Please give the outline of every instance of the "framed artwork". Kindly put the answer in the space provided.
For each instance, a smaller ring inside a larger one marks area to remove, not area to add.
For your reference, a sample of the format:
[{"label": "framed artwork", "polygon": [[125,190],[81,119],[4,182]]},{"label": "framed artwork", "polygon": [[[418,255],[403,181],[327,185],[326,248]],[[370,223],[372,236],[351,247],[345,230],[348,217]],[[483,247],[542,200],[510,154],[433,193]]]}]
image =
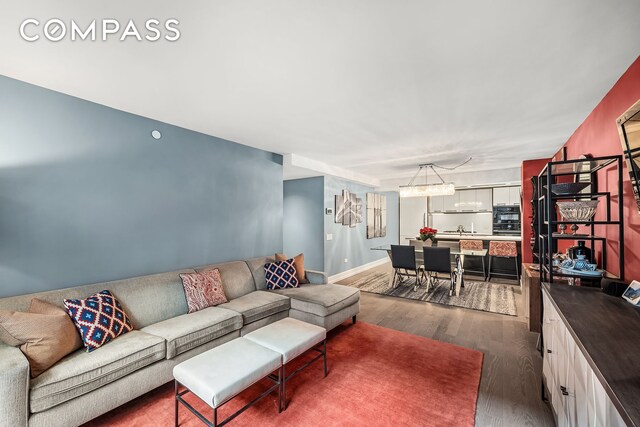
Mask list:
[{"label": "framed artwork", "polygon": [[334,222],[351,228],[355,228],[357,224],[362,222],[362,199],[358,198],[356,194],[352,193],[347,190],[343,190],[341,195],[334,195],[335,205],[335,213]]},{"label": "framed artwork", "polygon": [[367,193],[366,197],[367,227],[366,233],[368,239],[386,236],[386,221],[387,215],[386,200],[386,196],[376,193]]}]

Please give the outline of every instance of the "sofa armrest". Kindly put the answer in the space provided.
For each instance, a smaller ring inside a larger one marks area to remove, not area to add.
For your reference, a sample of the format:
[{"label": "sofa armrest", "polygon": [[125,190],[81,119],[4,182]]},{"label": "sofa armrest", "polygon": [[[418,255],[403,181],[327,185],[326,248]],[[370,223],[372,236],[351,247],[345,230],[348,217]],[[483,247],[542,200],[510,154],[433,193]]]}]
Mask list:
[{"label": "sofa armrest", "polygon": [[329,281],[325,272],[310,270],[305,269],[306,277],[310,284],[325,284]]},{"label": "sofa armrest", "polygon": [[28,360],[24,355],[17,347],[12,347],[0,342],[0,426],[27,426],[28,422],[28,399],[30,372]]}]

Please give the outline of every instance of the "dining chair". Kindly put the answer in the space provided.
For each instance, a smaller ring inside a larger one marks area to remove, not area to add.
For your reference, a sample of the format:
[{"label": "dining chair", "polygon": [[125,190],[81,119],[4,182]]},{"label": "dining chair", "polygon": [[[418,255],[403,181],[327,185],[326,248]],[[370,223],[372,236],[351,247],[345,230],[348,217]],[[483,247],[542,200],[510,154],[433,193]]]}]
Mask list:
[{"label": "dining chair", "polygon": [[[457,251],[461,248],[460,247],[459,241],[451,240],[438,240],[437,247],[444,247],[449,248],[453,251]],[[456,267],[456,260],[455,258],[452,254],[450,257],[450,261],[453,269],[457,268]]]},{"label": "dining chair", "polygon": [[392,266],[394,270],[392,282],[393,288],[397,287],[396,278],[400,280],[398,284],[407,278],[411,277],[415,277],[414,291],[417,290],[420,285],[420,272],[422,271],[418,266],[416,262],[415,246],[405,245],[391,245],[391,256]]},{"label": "dining chair", "polygon": [[[489,267],[487,280],[490,280],[492,273],[491,266],[492,268],[492,259],[496,257],[501,258],[513,258],[515,262],[516,273],[515,275],[518,281],[520,280],[518,261],[517,244],[515,241],[490,241],[489,248]],[[494,275],[513,276],[512,274],[504,273],[493,273]]]},{"label": "dining chair", "polygon": [[416,259],[416,263],[420,269],[422,266],[423,257],[422,253],[417,251],[417,249],[423,250],[422,249],[425,245],[423,241],[415,239],[410,239],[409,244],[410,246],[414,246],[416,249],[416,254],[415,252]]},{"label": "dining chair", "polygon": [[[482,240],[460,240],[460,249],[463,250],[481,251],[484,249]],[[482,275],[484,281],[487,275],[485,265],[485,259],[484,255],[465,255],[465,262],[467,257],[480,257],[482,261]],[[464,266],[463,262],[463,271],[468,272],[478,273],[480,271],[471,270],[467,270]]]},{"label": "dining chair", "polygon": [[439,247],[427,247],[423,248],[423,260],[424,270],[427,276],[428,288],[432,286],[434,281],[437,280],[438,273],[448,274],[452,288],[455,278],[451,263],[451,247]]}]

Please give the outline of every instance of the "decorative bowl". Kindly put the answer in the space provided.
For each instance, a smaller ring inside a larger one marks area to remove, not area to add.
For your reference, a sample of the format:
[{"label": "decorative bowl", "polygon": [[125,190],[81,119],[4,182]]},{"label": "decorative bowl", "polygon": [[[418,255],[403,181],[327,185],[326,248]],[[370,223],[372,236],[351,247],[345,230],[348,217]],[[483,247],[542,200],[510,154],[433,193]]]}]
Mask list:
[{"label": "decorative bowl", "polygon": [[563,218],[567,221],[585,222],[591,220],[595,214],[599,200],[589,200],[585,201],[579,201],[557,202],[558,207]]},{"label": "decorative bowl", "polygon": [[[576,194],[588,187],[592,183],[588,182],[580,182],[576,183],[567,183],[551,184],[551,192],[556,195],[571,195]],[[543,188],[547,188],[546,184]]]}]

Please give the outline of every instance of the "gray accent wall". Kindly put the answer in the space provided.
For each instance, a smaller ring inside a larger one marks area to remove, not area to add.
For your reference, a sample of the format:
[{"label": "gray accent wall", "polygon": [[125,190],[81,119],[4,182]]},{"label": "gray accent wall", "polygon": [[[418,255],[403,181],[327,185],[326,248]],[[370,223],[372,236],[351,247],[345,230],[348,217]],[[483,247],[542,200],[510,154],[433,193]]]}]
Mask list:
[{"label": "gray accent wall", "polygon": [[[283,250],[283,189],[281,156],[124,112],[0,76],[0,297],[136,276],[222,261],[261,256]],[[154,128],[160,130],[163,136],[158,142],[149,135]]]},{"label": "gray accent wall", "polygon": [[[324,216],[324,222],[325,234],[332,234],[334,238],[330,241],[325,240],[324,256],[325,262],[325,270],[328,275],[334,275],[386,257],[388,253],[370,249],[377,246],[399,243],[399,196],[397,192],[383,192],[387,197],[387,235],[383,238],[366,239],[366,192],[374,192],[373,188],[335,177],[325,177],[324,196],[324,206],[334,208],[334,195],[342,194],[342,190],[346,189],[363,199],[363,222],[358,224],[353,228],[334,223],[334,216]],[[343,262],[346,257],[347,262]]]},{"label": "gray accent wall", "polygon": [[303,252],[305,256],[305,268],[324,271],[324,177],[307,178],[284,181],[284,200],[283,243],[284,253],[291,257]]}]

